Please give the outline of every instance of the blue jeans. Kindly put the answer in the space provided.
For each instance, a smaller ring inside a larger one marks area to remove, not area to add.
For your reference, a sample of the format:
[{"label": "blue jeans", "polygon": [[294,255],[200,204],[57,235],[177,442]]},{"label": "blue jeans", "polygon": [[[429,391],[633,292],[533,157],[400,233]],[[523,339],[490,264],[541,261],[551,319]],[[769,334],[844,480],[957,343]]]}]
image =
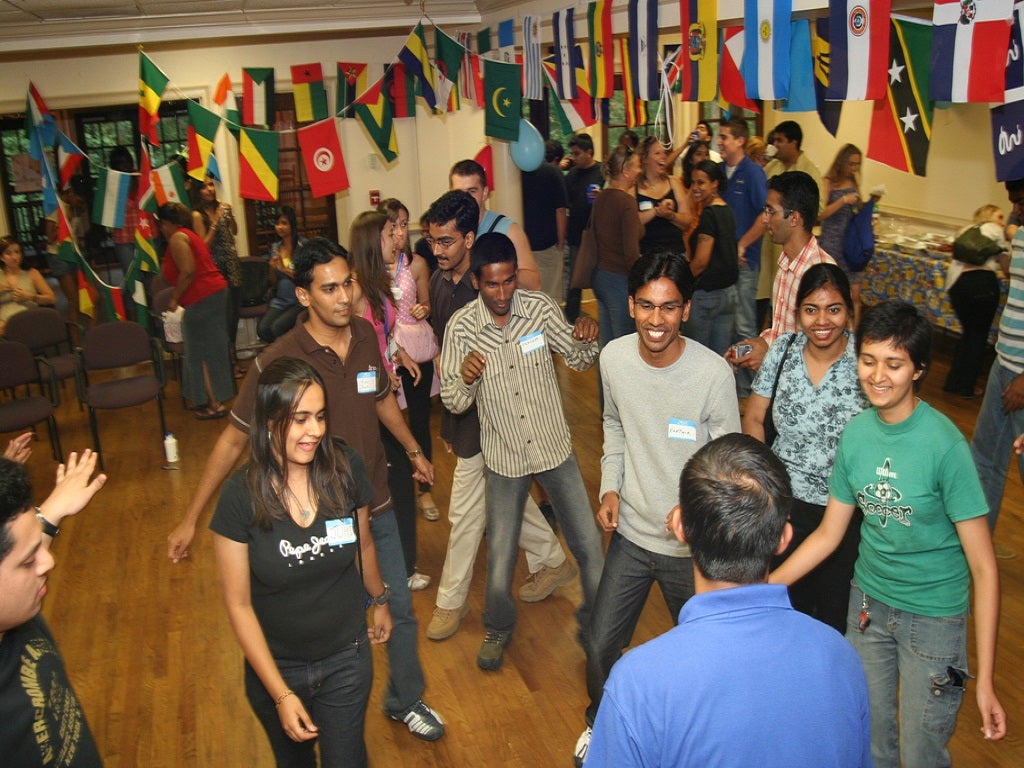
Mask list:
[{"label": "blue jeans", "polygon": [[564,274],[565,315],[568,322],[574,324],[580,313],[582,290],[570,288],[574,266],[579,249],[579,245],[568,245],[566,252]]},{"label": "blue jeans", "polygon": [[868,683],[872,752],[875,768],[932,768],[951,765],[946,745],[955,728],[967,674],[966,638],[968,617],[966,613],[948,617],[928,617],[896,609],[869,597],[870,624],[864,633],[858,630],[863,594],[854,581],[851,587],[846,636],[861,657]]},{"label": "blue jeans", "polygon": [[[739,266],[739,277],[736,284],[737,290],[737,300],[735,332],[733,342],[756,337],[761,329],[757,326],[756,313],[756,297],[760,271],[760,265],[752,267],[748,264]],[[736,371],[737,395],[740,398],[749,397],[755,372],[745,368],[741,368]]]},{"label": "blue jeans", "polygon": [[683,335],[713,350],[722,356],[732,342],[736,317],[737,292],[735,285],[725,288],[707,291],[697,289],[692,296],[688,320],[682,325]]},{"label": "blue jeans", "polygon": [[[1001,506],[1013,440],[1024,431],[1024,409],[1007,414],[1003,410],[1002,392],[1017,375],[1002,366],[997,358],[991,367],[982,404],[980,408],[971,442],[971,451],[989,509],[988,520],[990,528],[994,530]],[[1017,463],[1020,476],[1024,481],[1024,456],[1017,456]]]},{"label": "blue jeans", "polygon": [[602,543],[575,456],[571,454],[564,462],[551,470],[514,478],[500,475],[487,468],[485,474],[488,556],[488,568],[483,623],[488,630],[507,632],[513,630],[516,620],[516,606],[511,594],[511,586],[518,553],[518,544],[523,515],[523,508],[532,478],[536,480],[549,496],[556,518],[568,545],[579,566],[584,603],[577,616],[584,634],[589,630],[590,615],[597,593],[603,565]]},{"label": "blue jeans", "polygon": [[611,537],[592,615],[586,666],[587,687],[591,702],[586,713],[587,724],[592,726],[602,697],[604,684],[623,649],[629,644],[653,583],[657,582],[661,588],[673,625],[677,624],[682,605],[695,593],[692,558],[668,556],[648,551],[634,544],[616,532]]},{"label": "blue jeans", "polygon": [[376,548],[381,577],[390,587],[390,611],[393,624],[392,633],[387,645],[390,675],[383,700],[384,710],[388,713],[398,713],[415,703],[421,698],[425,687],[424,677],[417,650],[417,624],[413,613],[411,594],[408,588],[403,552],[394,511],[389,510],[371,519],[371,530]]},{"label": "blue jeans", "polygon": [[295,742],[284,732],[273,700],[250,665],[245,663],[245,684],[246,696],[268,736],[277,766],[281,768],[317,768],[314,745],[319,744],[322,768],[367,766],[367,753],[363,737],[365,716],[372,685],[372,655],[367,638],[363,635],[342,651],[317,661],[274,659],[287,685],[300,699],[318,729],[318,738],[304,742]]},{"label": "blue jeans", "polygon": [[627,275],[595,268],[592,279],[592,289],[598,304],[599,314],[600,344],[601,349],[610,341],[633,332],[636,326],[629,314],[628,305],[628,280]]}]

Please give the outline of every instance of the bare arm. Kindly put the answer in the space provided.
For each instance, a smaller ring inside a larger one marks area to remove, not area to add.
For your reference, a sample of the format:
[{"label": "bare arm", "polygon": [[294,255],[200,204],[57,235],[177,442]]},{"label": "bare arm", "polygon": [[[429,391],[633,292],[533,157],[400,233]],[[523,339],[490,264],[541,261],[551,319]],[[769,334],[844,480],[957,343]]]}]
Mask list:
[{"label": "bare arm", "polygon": [[178,231],[171,236],[169,247],[170,253],[178,271],[178,277],[173,289],[171,300],[168,305],[169,310],[173,311],[177,308],[179,299],[188,288],[194,278],[195,270],[195,260],[188,237],[182,232]]},{"label": "bare arm", "polygon": [[751,392],[741,421],[743,433],[753,437],[761,442],[765,442],[764,422],[770,402],[770,399],[759,394]]},{"label": "bare arm", "polygon": [[970,569],[974,590],[974,602],[973,606],[977,659],[976,682],[976,697],[982,720],[981,729],[986,739],[999,740],[1006,736],[1006,714],[996,695],[994,684],[994,672],[1000,608],[999,575],[986,516],[982,516],[956,523],[956,529]]},{"label": "bare arm", "polygon": [[57,302],[53,290],[43,277],[39,271],[33,268],[29,270],[29,275],[34,287],[36,294],[33,300],[40,306],[52,306]]},{"label": "bare arm", "polygon": [[661,214],[667,219],[677,228],[684,231],[688,228],[692,220],[691,207],[689,203],[689,194],[678,178],[674,176],[669,176],[670,183],[676,203],[672,212]]},{"label": "bare arm", "polygon": [[835,550],[841,541],[849,525],[856,507],[852,504],[845,504],[830,496],[822,522],[789,557],[783,564],[769,575],[769,582],[790,585],[796,582],[824,560]]},{"label": "bare arm", "polygon": [[512,223],[507,233],[508,237],[514,244],[517,256],[519,287],[531,290],[540,290],[541,286],[539,270],[527,237],[521,227],[517,223]]},{"label": "bare arm", "polygon": [[555,213],[556,219],[556,231],[557,239],[556,246],[560,251],[565,249],[568,221],[568,209],[564,207],[556,209]]},{"label": "bare arm", "polygon": [[[65,518],[76,514],[83,509],[106,482],[107,476],[102,473],[93,478],[92,474],[96,466],[98,455],[87,448],[80,456],[72,451],[66,463],[57,466],[55,487],[46,500],[39,505],[39,512],[46,521],[58,527]],[[48,547],[51,540],[50,536],[44,535],[44,546]]]},{"label": "bare arm", "polygon": [[696,278],[705,271],[710,261],[714,246],[715,238],[708,234],[700,233],[697,237],[697,242],[690,265],[691,274]]},{"label": "bare arm", "polygon": [[766,229],[765,217],[759,214],[751,226],[738,241],[738,253],[740,264],[744,265],[746,262],[744,254],[747,249],[755,243],[761,240]]},{"label": "bare arm", "polygon": [[[381,576],[374,542],[371,531],[369,510],[366,505],[357,510],[363,585],[368,595],[376,597],[384,592],[384,582]],[[367,628],[370,642],[375,644],[386,642],[391,635],[392,623],[389,607],[386,603],[382,606],[374,605],[373,624]]]},{"label": "bare arm", "polygon": [[251,602],[248,546],[214,533],[214,542],[217,564],[226,608],[234,631],[246,659],[256,673],[270,697],[275,701],[282,727],[287,735],[294,741],[307,741],[316,737],[317,728],[297,695],[289,693],[289,689],[274,661]]},{"label": "bare arm", "polygon": [[192,210],[192,228],[204,241],[208,246],[212,243],[214,232],[213,227],[207,227],[203,217],[200,211]]},{"label": "bare arm", "polygon": [[432,484],[434,479],[434,469],[413,436],[403,416],[393,393],[389,392],[384,398],[377,400],[376,404],[378,419],[404,448],[410,456],[410,460],[414,469],[413,477],[418,481]]},{"label": "bare arm", "polygon": [[424,259],[417,254],[411,253],[410,269],[416,283],[416,303],[410,308],[410,314],[417,319],[425,319],[429,317],[431,312],[429,293],[430,270]]},{"label": "bare arm", "polygon": [[189,548],[195,533],[195,527],[203,510],[230,472],[246,447],[248,435],[232,423],[228,423],[222,432],[208,458],[191,501],[184,516],[168,537],[168,555],[175,563],[188,555]]}]

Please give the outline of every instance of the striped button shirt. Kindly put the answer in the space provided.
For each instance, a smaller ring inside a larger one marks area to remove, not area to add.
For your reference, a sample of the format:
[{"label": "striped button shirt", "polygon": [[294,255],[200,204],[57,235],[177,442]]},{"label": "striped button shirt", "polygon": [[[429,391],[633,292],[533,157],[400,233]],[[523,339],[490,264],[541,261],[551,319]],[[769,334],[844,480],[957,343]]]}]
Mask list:
[{"label": "striped button shirt", "polygon": [[[572,338],[573,326],[566,323],[558,306],[547,294],[519,289],[513,295],[508,322],[504,327],[498,327],[480,297],[460,310],[451,319],[447,327],[441,357],[441,395],[444,405],[454,413],[465,412],[475,401],[480,418],[482,451],[487,468],[506,477],[520,477],[555,468],[568,458],[572,450],[571,437],[564,413],[552,353],[561,354],[570,368],[581,372],[594,364],[598,354],[598,342],[584,343]],[[465,384],[460,373],[463,361],[472,350],[481,353],[487,362],[482,376],[471,385]]]},{"label": "striped button shirt", "polygon": [[772,300],[773,312],[772,323],[770,327],[762,331],[760,335],[770,347],[778,337],[784,333],[798,333],[801,329],[797,321],[797,312],[796,299],[800,283],[807,270],[815,264],[824,263],[836,264],[834,259],[819,247],[816,237],[812,235],[796,258],[792,259],[784,252],[779,261],[779,270],[774,280]]},{"label": "striped button shirt", "polygon": [[1000,365],[1016,374],[1024,373],[1024,227],[1015,234],[1011,244],[1010,279],[1008,298],[1000,322],[996,350]]}]

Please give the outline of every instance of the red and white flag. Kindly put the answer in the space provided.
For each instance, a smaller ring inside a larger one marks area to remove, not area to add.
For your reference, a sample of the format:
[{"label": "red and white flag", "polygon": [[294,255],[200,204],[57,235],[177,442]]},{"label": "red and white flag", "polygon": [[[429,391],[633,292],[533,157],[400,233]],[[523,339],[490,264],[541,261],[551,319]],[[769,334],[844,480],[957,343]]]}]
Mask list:
[{"label": "red and white flag", "polygon": [[747,95],[747,91],[740,68],[743,57],[745,43],[743,27],[728,27],[722,29],[723,41],[719,80],[720,96],[720,103],[729,104],[756,112],[760,112],[757,106]]},{"label": "red and white flag", "polygon": [[313,197],[324,197],[346,189],[349,185],[335,118],[332,118],[298,129],[297,134],[304,165]]},{"label": "red and white flag", "polygon": [[933,17],[930,95],[933,101],[964,102],[1001,102],[1004,96],[1005,72],[1013,6],[1013,0],[972,0],[966,3],[959,0],[935,0]]}]

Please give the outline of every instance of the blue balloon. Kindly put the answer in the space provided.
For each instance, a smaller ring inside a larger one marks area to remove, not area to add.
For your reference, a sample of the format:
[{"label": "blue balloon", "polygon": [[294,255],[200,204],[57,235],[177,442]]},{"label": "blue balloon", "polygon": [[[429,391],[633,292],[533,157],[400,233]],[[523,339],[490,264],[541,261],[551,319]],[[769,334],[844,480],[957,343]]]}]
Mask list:
[{"label": "blue balloon", "polygon": [[525,119],[521,117],[518,140],[510,143],[510,152],[512,160],[519,169],[526,172],[533,171],[540,167],[544,159],[544,141],[538,129]]}]

